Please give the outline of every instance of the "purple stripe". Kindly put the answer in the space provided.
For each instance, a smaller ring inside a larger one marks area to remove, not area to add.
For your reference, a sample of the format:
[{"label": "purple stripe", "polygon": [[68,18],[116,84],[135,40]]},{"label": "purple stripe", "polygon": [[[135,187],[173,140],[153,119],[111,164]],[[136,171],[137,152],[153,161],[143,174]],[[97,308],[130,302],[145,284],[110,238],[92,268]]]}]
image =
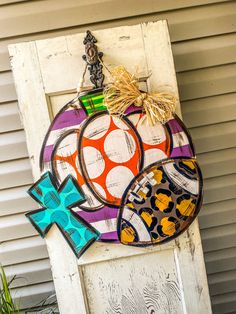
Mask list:
[{"label": "purple stripe", "polygon": [[43,162],[50,162],[51,160],[53,150],[54,146],[55,145],[49,145],[44,147],[43,158]]},{"label": "purple stripe", "polygon": [[[52,124],[50,133],[49,134],[49,138],[52,131],[67,128],[73,126],[79,126],[81,123],[86,117],[86,115],[83,109],[82,108],[80,109],[68,110],[59,114],[57,118],[55,119],[53,124]],[[49,145],[45,146],[43,156],[43,162],[50,162],[51,160],[53,150],[55,143],[53,145]],[[64,133],[58,133],[58,137]]]},{"label": "purple stripe", "polygon": [[118,243],[119,243],[118,240],[119,240],[118,237],[117,231],[112,231],[114,232],[109,232],[101,234],[100,240],[101,240],[105,241],[103,240],[109,241],[107,240],[111,241],[114,241]]},{"label": "purple stripe", "polygon": [[86,115],[83,109],[82,108],[80,109],[68,110],[60,114],[55,120],[51,128],[51,130],[54,130],[61,129],[77,125],[81,124],[81,123],[86,117]]},{"label": "purple stripe", "polygon": [[90,223],[107,220],[115,218],[117,218],[118,214],[118,210],[119,209],[115,208],[104,207],[100,209],[100,210],[88,212],[86,211],[78,211],[77,214],[83,218],[85,220]]},{"label": "purple stripe", "polygon": [[173,149],[171,153],[171,157],[192,157],[193,155],[190,145],[185,145],[183,146],[182,146],[174,148]]},{"label": "purple stripe", "polygon": [[[84,211],[78,211],[77,213],[78,215],[89,223],[92,223],[100,221],[105,221],[111,219],[117,218],[118,214],[118,210],[119,209],[115,208],[104,207],[97,211],[88,212]],[[114,231],[110,232],[102,233],[100,239],[102,241],[118,241],[118,238],[117,231]]]},{"label": "purple stripe", "polygon": [[141,108],[134,105],[129,106],[126,110],[125,113],[126,114],[133,113],[139,111],[140,111]]},{"label": "purple stripe", "polygon": [[177,120],[173,119],[172,119],[167,122],[167,123],[170,128],[172,134],[179,133],[177,132],[182,132],[183,130],[183,129],[180,124],[179,124]]}]

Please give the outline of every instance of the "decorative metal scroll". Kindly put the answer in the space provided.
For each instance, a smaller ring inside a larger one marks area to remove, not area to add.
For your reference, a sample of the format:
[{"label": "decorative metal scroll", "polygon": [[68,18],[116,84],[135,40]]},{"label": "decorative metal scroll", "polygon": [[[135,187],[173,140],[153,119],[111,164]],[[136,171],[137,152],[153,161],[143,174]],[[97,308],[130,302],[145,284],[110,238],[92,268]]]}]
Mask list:
[{"label": "decorative metal scroll", "polygon": [[83,60],[87,63],[89,72],[90,72],[90,80],[94,86],[94,88],[101,88],[103,85],[104,78],[104,74],[102,72],[103,64],[102,66],[101,60],[103,56],[103,52],[98,52],[98,49],[95,43],[97,43],[97,42],[96,38],[90,33],[89,29],[86,33],[86,37],[85,37],[83,42],[85,46],[85,55],[82,56]]}]

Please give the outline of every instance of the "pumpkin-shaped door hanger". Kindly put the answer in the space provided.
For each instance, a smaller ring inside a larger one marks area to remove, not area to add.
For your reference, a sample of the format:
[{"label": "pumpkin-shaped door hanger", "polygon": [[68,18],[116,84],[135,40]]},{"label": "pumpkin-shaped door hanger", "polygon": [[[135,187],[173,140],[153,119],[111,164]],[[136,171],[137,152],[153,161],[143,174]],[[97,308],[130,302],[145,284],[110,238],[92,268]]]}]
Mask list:
[{"label": "pumpkin-shaped door hanger", "polygon": [[90,33],[85,42],[89,52],[83,57],[87,64],[86,69],[90,70],[90,78],[95,88],[85,91],[80,91],[77,97],[64,106],[54,119],[45,137],[41,152],[40,163],[41,173],[52,172],[57,185],[62,184],[71,174],[80,188],[84,201],[77,204],[72,209],[92,231],[97,230],[100,235],[99,241],[111,241],[133,246],[145,246],[163,243],[176,237],[188,228],[199,212],[202,201],[202,179],[201,172],[196,160],[195,153],[190,134],[182,122],[175,113],[176,98],[172,94],[158,92],[152,93],[144,92],[139,90],[138,78],[130,73],[122,66],[114,68],[111,72],[108,84],[104,88],[101,59],[103,54],[99,54]]}]

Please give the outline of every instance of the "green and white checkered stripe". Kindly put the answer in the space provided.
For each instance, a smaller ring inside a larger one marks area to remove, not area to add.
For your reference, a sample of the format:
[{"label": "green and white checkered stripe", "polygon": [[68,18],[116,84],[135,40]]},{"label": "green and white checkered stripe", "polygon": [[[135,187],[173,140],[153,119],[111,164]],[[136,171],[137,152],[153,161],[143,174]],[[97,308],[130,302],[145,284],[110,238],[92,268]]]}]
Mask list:
[{"label": "green and white checkered stripe", "polygon": [[94,94],[89,94],[81,96],[80,99],[86,111],[89,116],[96,112],[100,111],[105,110],[107,109],[104,103],[104,96],[102,91],[99,92]]}]

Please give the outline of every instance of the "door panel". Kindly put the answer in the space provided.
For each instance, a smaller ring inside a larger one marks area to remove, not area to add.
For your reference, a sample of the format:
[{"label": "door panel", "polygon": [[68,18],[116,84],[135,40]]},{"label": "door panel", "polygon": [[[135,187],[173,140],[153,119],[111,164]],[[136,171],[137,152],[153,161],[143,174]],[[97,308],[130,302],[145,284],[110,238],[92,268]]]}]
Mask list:
[{"label": "door panel", "polygon": [[[175,313],[206,314],[211,313],[211,308],[198,224],[196,220],[187,231],[174,241],[160,246],[141,248],[128,247],[120,244],[102,243],[94,243],[78,261],[73,254],[56,226],[52,228],[45,239],[47,244],[59,306],[61,314],[106,313],[119,313],[123,314],[136,313],[140,314],[151,313]],[[61,107],[74,97],[77,85],[84,70],[85,64],[81,57],[84,53],[83,33],[51,39],[13,45],[9,48],[22,119],[25,126],[28,148],[35,180],[39,178],[40,174],[38,163],[40,150],[43,140],[52,119]],[[166,21],[95,31],[93,35],[97,38],[99,50],[104,52],[104,62],[107,66],[122,65],[126,66],[129,71],[133,72],[137,69],[144,82],[145,88],[149,91],[169,91],[178,97],[177,84],[167,25]],[[90,85],[87,75],[85,82],[86,87]],[[180,105],[177,110],[180,115]]]},{"label": "door panel", "polygon": [[180,287],[176,268],[174,250],[166,250],[161,255],[159,251],[148,254],[137,255],[126,258],[121,258],[113,260],[90,264],[82,268],[90,313],[107,313],[111,314],[122,313],[170,313],[175,314],[183,312]]},{"label": "door panel", "polygon": [[53,119],[56,115],[62,108],[64,105],[76,97],[76,91],[71,91],[65,92],[52,94],[51,95],[47,95],[48,107],[48,109],[50,113],[50,120],[52,121]]}]

